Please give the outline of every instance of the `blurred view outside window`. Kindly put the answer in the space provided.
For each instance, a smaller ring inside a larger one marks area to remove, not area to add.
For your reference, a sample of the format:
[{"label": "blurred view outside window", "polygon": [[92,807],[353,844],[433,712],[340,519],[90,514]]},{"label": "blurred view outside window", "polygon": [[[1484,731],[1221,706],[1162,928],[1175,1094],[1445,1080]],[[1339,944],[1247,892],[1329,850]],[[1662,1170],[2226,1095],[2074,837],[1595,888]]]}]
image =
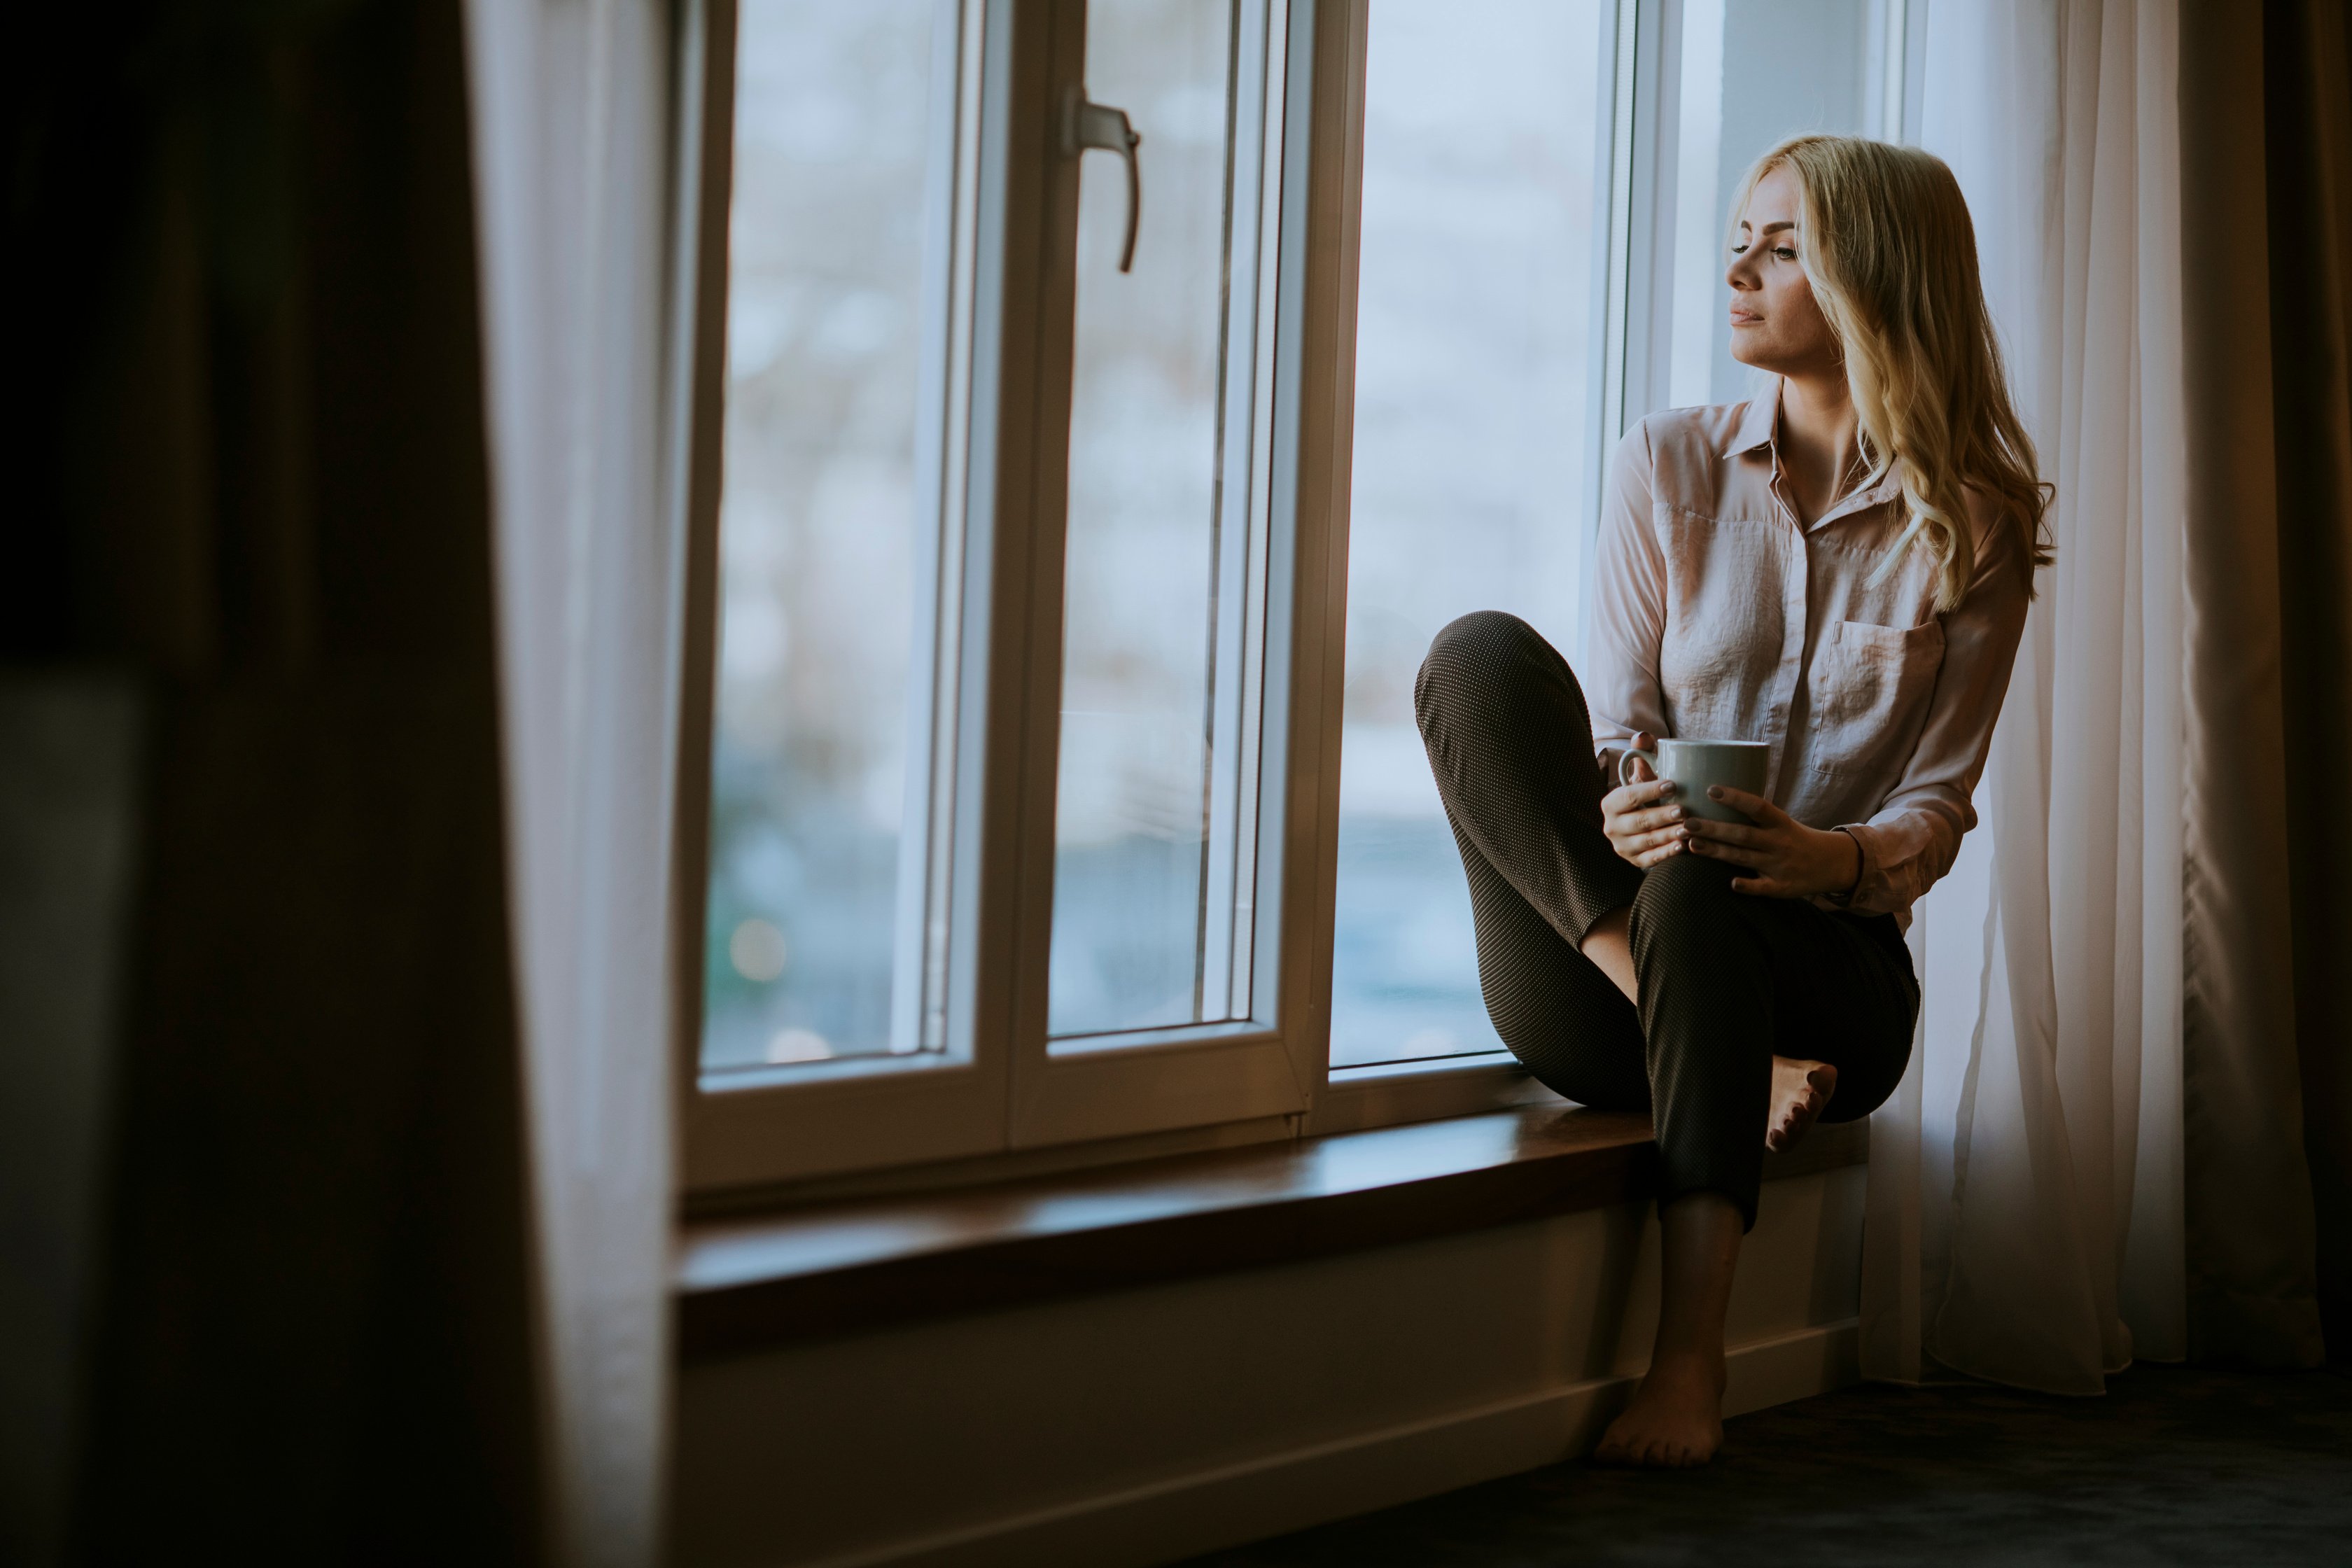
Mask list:
[{"label": "blurred view outside window", "polygon": [[1056,1038],[1219,1021],[1248,1015],[1263,637],[1264,496],[1259,358],[1271,335],[1259,330],[1265,150],[1279,143],[1279,126],[1267,126],[1267,48],[1281,37],[1280,8],[1258,0],[1091,0],[1087,21],[1085,82],[1091,100],[1127,110],[1140,136],[1141,223],[1130,273],[1117,270],[1127,222],[1127,173],[1115,155],[1089,153],[1081,177],[1049,1030]]},{"label": "blurred view outside window", "polygon": [[[1580,645],[1584,550],[1613,432],[1598,428],[1607,216],[1607,99],[1614,6],[1596,0],[1372,0],[1370,30],[1331,1062],[1335,1068],[1501,1050],[1481,1004],[1467,887],[1412,719],[1411,681],[1433,635],[1454,616],[1489,607],[1520,615],[1573,660]],[[1671,153],[1660,164],[1663,255],[1633,254],[1668,294],[1661,343],[1632,345],[1664,368],[1654,396],[1661,407],[1734,401],[1749,395],[1755,381],[1728,353],[1726,212],[1748,163],[1780,139],[1806,130],[1900,137],[1906,56],[1901,0],[1683,0],[1668,60]]]},{"label": "blurred view outside window", "polygon": [[[971,244],[977,0],[741,0],[737,62],[719,656],[703,1067],[719,1071],[938,1049],[952,689]],[[1433,633],[1471,609],[1511,610],[1574,657],[1606,433],[1601,428],[1615,0],[1370,0],[1330,1060],[1339,1068],[1499,1051],[1480,1000],[1467,889],[1412,721],[1411,681]],[[1144,203],[1132,273],[1117,271],[1128,194],[1118,159],[1096,152],[1082,163],[1049,1031],[1059,1040],[1250,1016],[1264,653],[1273,223],[1285,15],[1279,0],[1092,0],[1085,68],[1089,97],[1129,111],[1139,132]],[[1730,401],[1750,384],[1728,355],[1721,278],[1726,207],[1754,155],[1797,130],[1900,133],[1902,0],[1682,0],[1670,39],[1657,255],[1633,255],[1668,296],[1648,353],[1659,403]]]},{"label": "blurred view outside window", "polygon": [[1599,342],[1595,289],[1606,287],[1607,164],[1601,110],[1612,6],[1598,0],[1373,0],[1370,15],[1331,1048],[1334,1068],[1501,1050],[1481,1003],[1467,886],[1413,721],[1412,678],[1434,632],[1460,614],[1488,608],[1516,612],[1572,656],[1596,456],[1589,413]]},{"label": "blurred view outside window", "polygon": [[1756,376],[1731,358],[1725,272],[1729,207],[1747,170],[1757,157],[1788,136],[1811,131],[1902,140],[1906,43],[1901,0],[1682,0],[1675,163],[1670,364],[1664,407],[1738,401],[1750,395]]},{"label": "blurred view outside window", "polygon": [[959,177],[959,85],[971,65],[957,0],[743,0],[740,12],[730,256],[719,667],[702,1062],[706,1071],[922,1049],[939,1042],[923,1020],[931,844],[935,656],[958,552],[948,508],[949,302]]}]

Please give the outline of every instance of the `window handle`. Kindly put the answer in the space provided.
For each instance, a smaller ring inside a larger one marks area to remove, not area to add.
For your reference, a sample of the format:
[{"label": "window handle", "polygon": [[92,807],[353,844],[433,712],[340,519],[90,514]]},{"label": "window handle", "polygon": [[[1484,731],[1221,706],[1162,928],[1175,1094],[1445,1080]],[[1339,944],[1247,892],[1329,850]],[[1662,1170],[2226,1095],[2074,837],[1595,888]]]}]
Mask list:
[{"label": "window handle", "polygon": [[1119,109],[1095,103],[1087,100],[1081,86],[1069,87],[1063,103],[1062,144],[1065,156],[1078,156],[1094,148],[1120,153],[1125,163],[1128,183],[1127,226],[1119,268],[1121,273],[1130,272],[1139,221],[1140,181],[1137,153],[1141,138],[1131,127],[1127,112]]}]

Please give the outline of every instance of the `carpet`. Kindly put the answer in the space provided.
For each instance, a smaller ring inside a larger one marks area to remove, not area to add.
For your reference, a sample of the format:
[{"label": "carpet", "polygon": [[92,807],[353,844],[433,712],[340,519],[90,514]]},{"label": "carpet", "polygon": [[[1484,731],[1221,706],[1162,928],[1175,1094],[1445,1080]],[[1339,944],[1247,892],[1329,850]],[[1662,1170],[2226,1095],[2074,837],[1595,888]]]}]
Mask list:
[{"label": "carpet", "polygon": [[1756,1413],[1728,1423],[1727,1448],[1713,1466],[1692,1472],[1627,1471],[1570,1462],[1193,1560],[1188,1568],[1333,1568],[1408,1563],[1416,1568],[1548,1568],[1554,1564],[2352,1564],[2352,1379],[2336,1373],[2263,1373],[2141,1365],[2114,1379],[2105,1397],[2066,1399],[1976,1384],[1913,1389],[1867,1384]]}]

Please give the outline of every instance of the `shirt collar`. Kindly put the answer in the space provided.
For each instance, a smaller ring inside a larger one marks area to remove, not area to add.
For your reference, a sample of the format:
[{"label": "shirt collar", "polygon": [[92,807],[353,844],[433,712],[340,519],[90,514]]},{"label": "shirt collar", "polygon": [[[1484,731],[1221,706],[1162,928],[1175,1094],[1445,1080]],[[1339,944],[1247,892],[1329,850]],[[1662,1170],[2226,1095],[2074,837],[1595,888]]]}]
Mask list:
[{"label": "shirt collar", "polygon": [[[1775,376],[1769,392],[1748,401],[1721,455],[1726,459],[1764,449],[1772,453],[1776,474],[1778,469],[1777,434],[1783,381]],[[1848,495],[1814,522],[1816,527],[1840,515],[1892,500],[1901,492],[1900,479],[1891,470],[1875,484]]]},{"label": "shirt collar", "polygon": [[1776,439],[1781,383],[1775,377],[1769,394],[1752,398],[1747,403],[1742,416],[1721,456],[1726,458],[1772,447]]}]

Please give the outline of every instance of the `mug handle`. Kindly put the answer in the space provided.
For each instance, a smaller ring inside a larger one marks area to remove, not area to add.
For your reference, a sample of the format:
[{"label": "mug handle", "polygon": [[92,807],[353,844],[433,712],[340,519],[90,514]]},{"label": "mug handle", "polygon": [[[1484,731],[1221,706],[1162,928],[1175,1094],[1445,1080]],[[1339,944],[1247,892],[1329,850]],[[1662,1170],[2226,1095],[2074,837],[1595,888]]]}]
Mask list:
[{"label": "mug handle", "polygon": [[1648,763],[1654,777],[1658,771],[1658,760],[1654,750],[1645,751],[1628,746],[1621,754],[1616,772],[1620,787],[1629,787],[1633,782],[1627,774],[1628,766],[1633,760],[1638,758]]}]

